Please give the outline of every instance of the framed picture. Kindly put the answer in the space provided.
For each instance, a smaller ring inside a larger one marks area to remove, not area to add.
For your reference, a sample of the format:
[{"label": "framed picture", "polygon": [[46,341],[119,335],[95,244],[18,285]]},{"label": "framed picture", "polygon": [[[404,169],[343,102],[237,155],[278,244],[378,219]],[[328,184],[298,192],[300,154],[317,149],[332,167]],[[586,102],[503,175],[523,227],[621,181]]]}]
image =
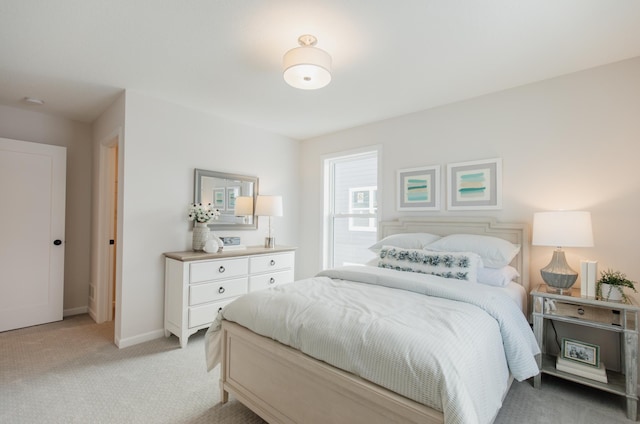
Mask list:
[{"label": "framed picture", "polygon": [[425,167],[404,169],[397,170],[398,199],[397,197],[397,210],[402,211],[435,211],[440,209],[440,179],[441,169],[439,165]]},{"label": "framed picture", "polygon": [[566,338],[562,338],[562,358],[598,368],[599,367],[600,359],[600,350],[599,346],[579,341]]},{"label": "framed picture", "polygon": [[213,191],[213,206],[221,211],[225,211],[225,189],[223,188],[214,188]]},{"label": "framed picture", "polygon": [[236,199],[239,195],[240,188],[238,187],[227,187],[226,192],[227,196],[226,203],[226,210],[232,212],[236,211],[235,210],[235,205]]},{"label": "framed picture", "polygon": [[447,210],[471,210],[502,209],[502,162],[500,158],[493,159],[447,164],[447,175],[448,198]]}]

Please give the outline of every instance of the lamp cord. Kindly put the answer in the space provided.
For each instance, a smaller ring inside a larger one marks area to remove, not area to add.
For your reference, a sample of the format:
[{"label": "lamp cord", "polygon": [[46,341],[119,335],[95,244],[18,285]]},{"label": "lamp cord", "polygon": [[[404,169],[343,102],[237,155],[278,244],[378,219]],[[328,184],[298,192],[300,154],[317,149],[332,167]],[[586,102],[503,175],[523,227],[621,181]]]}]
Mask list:
[{"label": "lamp cord", "polygon": [[554,334],[555,341],[560,352],[562,351],[561,346],[558,339],[558,335],[556,330],[555,325],[553,320],[549,320],[550,323],[552,327]]}]

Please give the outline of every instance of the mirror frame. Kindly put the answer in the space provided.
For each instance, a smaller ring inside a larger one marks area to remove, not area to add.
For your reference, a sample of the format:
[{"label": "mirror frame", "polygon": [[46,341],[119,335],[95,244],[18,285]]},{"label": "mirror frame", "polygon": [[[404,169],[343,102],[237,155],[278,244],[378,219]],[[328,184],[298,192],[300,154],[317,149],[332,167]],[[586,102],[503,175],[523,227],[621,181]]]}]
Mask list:
[{"label": "mirror frame", "polygon": [[[218,172],[200,169],[194,169],[194,203],[199,203],[201,199],[201,189],[202,185],[201,180],[202,177],[209,177],[253,183],[253,190],[254,212],[257,198],[259,178],[256,177],[238,174]],[[230,224],[220,223],[216,220],[209,222],[208,227],[212,230],[256,230],[258,227],[258,219],[254,213],[252,224],[246,224],[236,223]]]}]

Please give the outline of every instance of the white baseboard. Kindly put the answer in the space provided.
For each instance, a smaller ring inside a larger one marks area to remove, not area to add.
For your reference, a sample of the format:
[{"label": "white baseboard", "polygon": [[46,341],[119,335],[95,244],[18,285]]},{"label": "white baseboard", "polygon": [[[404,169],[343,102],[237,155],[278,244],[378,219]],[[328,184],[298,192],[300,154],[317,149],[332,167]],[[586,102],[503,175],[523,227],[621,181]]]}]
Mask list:
[{"label": "white baseboard", "polygon": [[89,312],[89,310],[88,306],[82,306],[84,307],[80,307],[68,309],[63,310],[63,317],[66,317],[75,315],[84,314]]},{"label": "white baseboard", "polygon": [[125,348],[130,346],[164,337],[164,329],[159,329],[143,334],[131,337],[115,339],[115,344],[120,348]]},{"label": "white baseboard", "polygon": [[97,315],[95,311],[95,310],[90,307],[88,307],[88,313],[91,318],[96,322],[97,322]]}]

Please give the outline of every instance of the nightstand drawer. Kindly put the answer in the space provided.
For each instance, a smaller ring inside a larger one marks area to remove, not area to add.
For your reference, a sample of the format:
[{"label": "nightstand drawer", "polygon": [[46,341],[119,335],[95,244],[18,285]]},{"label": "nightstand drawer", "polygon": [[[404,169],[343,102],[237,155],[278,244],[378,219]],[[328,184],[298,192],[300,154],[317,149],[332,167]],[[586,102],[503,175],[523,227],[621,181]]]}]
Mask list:
[{"label": "nightstand drawer", "polygon": [[231,297],[235,297],[247,293],[248,287],[248,278],[246,277],[236,279],[226,280],[219,282],[207,283],[203,284],[193,285],[189,286],[189,305],[195,305],[203,303],[225,299]]},{"label": "nightstand drawer", "polygon": [[263,255],[250,258],[250,273],[256,273],[274,271],[282,270],[292,268],[294,267],[294,253],[285,253],[283,254]]},{"label": "nightstand drawer", "polygon": [[620,314],[616,313],[612,310],[585,305],[581,305],[556,301],[549,301],[554,303],[551,307],[550,314],[553,315],[582,319],[588,321],[598,322],[608,324],[620,325]]},{"label": "nightstand drawer", "polygon": [[190,282],[193,283],[225,278],[230,278],[248,274],[248,258],[240,258],[238,259],[234,259],[214,261],[207,261],[191,264],[190,269]]}]

